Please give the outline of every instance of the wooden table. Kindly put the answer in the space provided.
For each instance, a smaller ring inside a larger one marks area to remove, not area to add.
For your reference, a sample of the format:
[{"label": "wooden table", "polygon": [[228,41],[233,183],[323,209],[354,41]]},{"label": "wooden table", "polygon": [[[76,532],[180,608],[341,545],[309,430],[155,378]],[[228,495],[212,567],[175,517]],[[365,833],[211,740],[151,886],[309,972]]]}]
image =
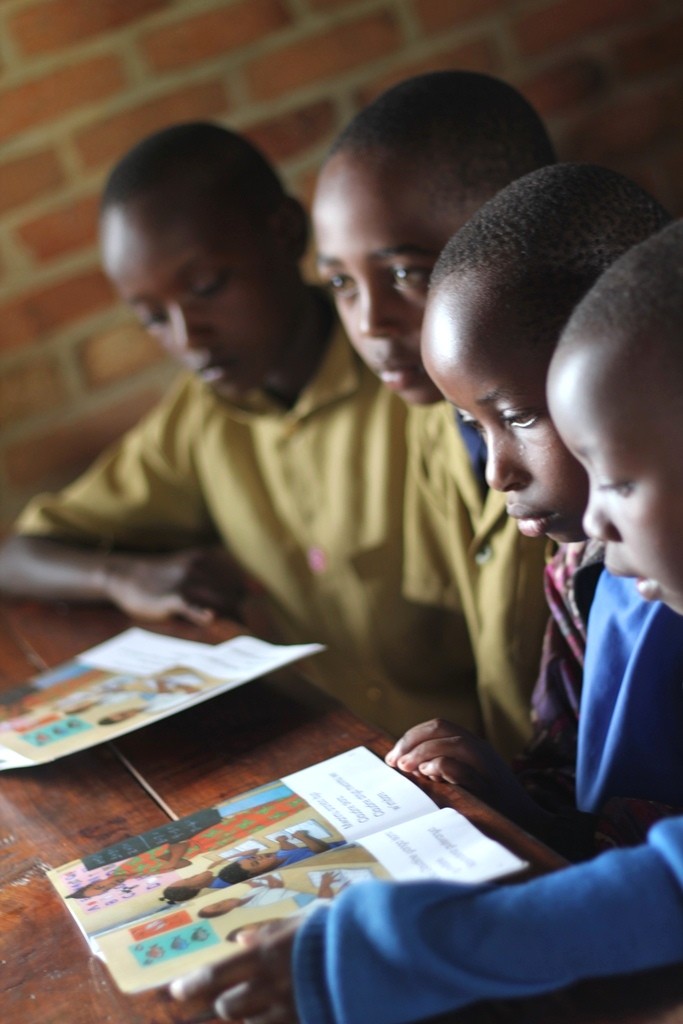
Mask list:
[{"label": "wooden table", "polygon": [[[121,739],[42,767],[2,772],[0,784],[0,1020],[5,1024],[175,1024],[215,1019],[209,1014],[194,1017],[162,991],[124,997],[110,980],[106,967],[89,953],[85,941],[46,878],[45,870],[200,808],[211,806],[243,791],[360,744],[382,755],[391,745],[388,738],[288,670],[266,680],[258,680]],[[683,972],[668,970],[633,979],[581,986],[553,997],[474,1007],[447,1018],[455,1024],[586,1021],[683,1022]],[[0,603],[0,690],[11,687],[42,668],[54,665],[126,628],[131,622],[113,609],[27,602]],[[562,860],[518,828],[465,793],[439,786],[429,788],[437,803],[449,803],[530,863],[530,875],[562,867]],[[210,642],[228,639],[237,629],[226,621],[204,630],[176,621],[158,630]]]}]

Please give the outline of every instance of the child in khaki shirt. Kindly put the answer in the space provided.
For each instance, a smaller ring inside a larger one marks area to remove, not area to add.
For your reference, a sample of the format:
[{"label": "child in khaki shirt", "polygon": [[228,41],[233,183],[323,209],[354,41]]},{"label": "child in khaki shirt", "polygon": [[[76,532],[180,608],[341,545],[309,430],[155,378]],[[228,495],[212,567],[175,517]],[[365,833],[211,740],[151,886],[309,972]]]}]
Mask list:
[{"label": "child in khaki shirt", "polygon": [[101,224],[104,270],[150,334],[188,371],[167,397],[74,483],[59,494],[37,496],[19,519],[16,532],[0,550],[0,588],[6,593],[84,600],[110,600],[130,614],[159,619],[176,614],[203,624],[215,614],[242,615],[245,598],[258,589],[271,637],[287,642],[320,641],[329,649],[305,665],[306,674],[357,711],[398,735],[416,718],[447,713],[479,728],[479,714],[467,628],[444,609],[412,603],[401,596],[406,407],[400,398],[388,392],[348,345],[325,293],[304,283],[298,265],[306,243],[306,221],[300,205],[286,193],[271,167],[246,140],[214,124],[189,124],[172,127],[141,141],[112,171],[103,195]]},{"label": "child in khaki shirt", "polygon": [[454,620],[465,617],[474,653],[478,692],[486,735],[504,755],[519,752],[530,733],[529,699],[538,669],[543,631],[548,617],[542,583],[547,544],[521,536],[506,514],[504,496],[488,490],[483,475],[483,450],[476,436],[459,422],[425,372],[419,353],[420,333],[430,271],[447,240],[487,199],[520,175],[554,161],[553,149],[540,118],[519,93],[506,83],[484,74],[445,70],[416,77],[393,87],[359,113],[336,140],[320,174],[313,209],[320,275],[332,293],[351,342],[386,387],[409,403],[409,467],[405,513],[404,593],[411,599],[452,609]]}]

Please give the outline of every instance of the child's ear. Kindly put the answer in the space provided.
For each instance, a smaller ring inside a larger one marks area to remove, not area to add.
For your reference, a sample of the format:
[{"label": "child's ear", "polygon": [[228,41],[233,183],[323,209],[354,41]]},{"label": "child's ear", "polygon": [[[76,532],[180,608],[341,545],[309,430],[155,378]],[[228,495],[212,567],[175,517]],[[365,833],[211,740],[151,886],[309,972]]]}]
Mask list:
[{"label": "child's ear", "polygon": [[296,262],[302,259],[307,247],[309,236],[309,228],[306,214],[300,202],[293,197],[285,195],[278,207],[268,218],[269,226],[289,256]]}]

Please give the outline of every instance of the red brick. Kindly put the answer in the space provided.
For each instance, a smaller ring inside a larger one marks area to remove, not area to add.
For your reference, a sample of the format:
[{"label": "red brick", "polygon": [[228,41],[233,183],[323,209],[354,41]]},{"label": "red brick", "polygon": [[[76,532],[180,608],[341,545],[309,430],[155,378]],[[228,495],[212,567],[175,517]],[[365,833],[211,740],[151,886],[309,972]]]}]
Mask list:
[{"label": "red brick", "polygon": [[214,80],[182,89],[128,109],[118,114],[100,121],[78,133],[74,139],[84,165],[88,168],[109,164],[119,157],[140,139],[152,132],[177,122],[215,117],[225,114],[228,104],[226,93],[221,81]]},{"label": "red brick", "polygon": [[85,378],[89,387],[96,388],[131,377],[152,365],[164,359],[163,351],[153,338],[140,327],[134,324],[126,324],[90,338],[82,344],[79,353],[79,361]]},{"label": "red brick", "polygon": [[522,55],[546,51],[557,45],[569,42],[579,36],[612,26],[622,28],[626,20],[649,13],[651,6],[650,0],[560,0],[519,19],[513,29],[513,34]]},{"label": "red brick", "polygon": [[56,482],[62,483],[81,472],[104,447],[118,437],[144,414],[159,397],[158,393],[148,391],[78,420],[62,424],[6,447],[4,460],[7,479],[12,486],[29,487],[54,486]]},{"label": "red brick", "polygon": [[54,361],[41,356],[32,355],[29,361],[0,372],[0,426],[4,426],[57,406],[64,401],[66,394],[65,384]]},{"label": "red brick", "polygon": [[75,201],[61,208],[27,222],[17,229],[17,234],[37,262],[44,262],[65,253],[92,246],[97,241],[97,231],[99,196],[95,195]]},{"label": "red brick", "polygon": [[246,65],[245,73],[253,95],[260,100],[275,97],[301,86],[324,79],[395,51],[401,44],[400,30],[393,15],[386,11],[340,25],[330,31],[307,38],[264,55]]},{"label": "red brick", "polygon": [[553,67],[521,83],[520,88],[524,95],[544,117],[565,111],[587,99],[594,99],[603,93],[606,82],[606,69],[596,60],[589,57],[575,59]]},{"label": "red brick", "polygon": [[258,40],[290,24],[291,19],[281,0],[242,0],[244,2],[186,18],[179,22],[162,27],[146,35],[142,42],[142,49],[152,67],[156,70],[167,70],[182,67],[215,56],[228,53]]},{"label": "red brick", "polygon": [[496,12],[504,13],[509,7],[507,0],[456,0],[414,0],[413,5],[419,20],[423,28],[430,32],[438,31],[459,25]]},{"label": "red brick", "polygon": [[335,126],[335,108],[331,101],[323,100],[292,112],[247,128],[245,133],[253,143],[265,153],[272,162],[278,163],[303,152],[329,135]]},{"label": "red brick", "polygon": [[626,77],[637,77],[671,67],[672,69],[680,67],[683,50],[683,18],[679,18],[650,31],[641,33],[631,37],[616,48],[616,61],[619,71]]},{"label": "red brick", "polygon": [[429,55],[421,60],[412,62],[393,68],[391,72],[373,80],[371,84],[365,86],[354,95],[359,109],[366,105],[387,89],[407,78],[438,70],[470,70],[491,73],[501,70],[501,59],[492,39],[482,37],[452,49]]},{"label": "red brick", "polygon": [[312,9],[318,11],[335,11],[354,5],[358,0],[309,0],[308,6]]},{"label": "red brick", "polygon": [[568,145],[574,159],[586,159],[618,166],[618,160],[633,156],[639,157],[655,144],[665,139],[680,136],[682,98],[673,96],[669,90],[635,96],[621,97],[594,114],[584,116]]},{"label": "red brick", "polygon": [[77,320],[112,303],[113,293],[103,274],[97,270],[83,272],[66,280],[23,295],[0,306],[0,322],[2,326],[0,337],[0,351],[14,349],[41,340],[43,335]]},{"label": "red brick", "polygon": [[62,184],[65,178],[59,160],[53,151],[45,149],[37,151],[25,156],[9,160],[0,166],[0,213],[21,205],[37,197],[48,193]]},{"label": "red brick", "polygon": [[44,76],[0,91],[0,138],[7,138],[33,126],[45,123],[69,111],[81,108],[119,92],[123,88],[125,81],[123,69],[119,60],[112,56],[101,56],[77,63]]},{"label": "red brick", "polygon": [[122,26],[168,6],[168,0],[48,0],[30,6],[9,17],[6,22],[10,35],[14,36],[22,52],[27,55],[32,55],[58,51],[74,43]]}]

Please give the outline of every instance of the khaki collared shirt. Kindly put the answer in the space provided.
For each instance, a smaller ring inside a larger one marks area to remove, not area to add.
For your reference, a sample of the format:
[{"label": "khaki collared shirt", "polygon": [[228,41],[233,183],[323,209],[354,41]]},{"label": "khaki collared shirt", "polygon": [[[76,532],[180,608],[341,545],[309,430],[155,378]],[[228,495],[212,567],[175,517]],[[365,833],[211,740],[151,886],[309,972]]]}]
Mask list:
[{"label": "khaki collared shirt", "polygon": [[446,402],[411,409],[408,430],[410,458],[406,499],[406,536],[404,592],[409,598],[451,608],[464,614],[473,642],[477,671],[477,684],[486,735],[501,753],[511,755],[520,751],[531,733],[530,697],[539,669],[543,633],[550,614],[543,593],[543,571],[550,548],[546,541],[523,537],[506,513],[504,494],[490,490],[484,495],[473,472],[467,451],[455,421],[453,408]]},{"label": "khaki collared shirt", "polygon": [[362,363],[338,329],[314,377],[291,409],[284,409],[262,393],[252,393],[239,406],[220,399],[195,377],[184,377],[166,399],[74,483],[59,494],[35,497],[17,522],[21,532],[125,549],[166,550],[222,542],[249,574],[266,588],[268,617],[275,627],[272,636],[285,642],[318,641],[328,645],[328,651],[305,662],[302,671],[355,710],[397,735],[417,722],[437,714],[457,718],[475,730],[480,726],[473,659],[464,618],[450,609],[412,602],[402,596],[403,509],[406,463],[406,408]]}]

